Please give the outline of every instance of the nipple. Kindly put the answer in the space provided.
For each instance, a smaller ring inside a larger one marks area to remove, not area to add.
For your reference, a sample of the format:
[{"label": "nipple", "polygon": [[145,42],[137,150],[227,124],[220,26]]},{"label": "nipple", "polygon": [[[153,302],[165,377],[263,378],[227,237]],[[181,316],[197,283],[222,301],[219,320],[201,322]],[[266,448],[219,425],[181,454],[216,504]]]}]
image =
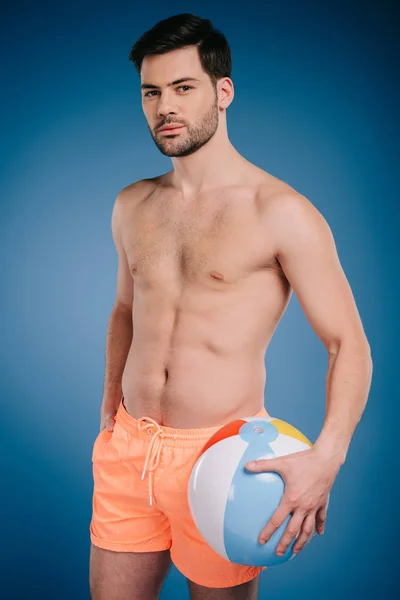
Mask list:
[{"label": "nipple", "polygon": [[210,273],[211,277],[212,277],[219,280],[224,280],[224,276],[220,273],[216,271],[211,271]]}]

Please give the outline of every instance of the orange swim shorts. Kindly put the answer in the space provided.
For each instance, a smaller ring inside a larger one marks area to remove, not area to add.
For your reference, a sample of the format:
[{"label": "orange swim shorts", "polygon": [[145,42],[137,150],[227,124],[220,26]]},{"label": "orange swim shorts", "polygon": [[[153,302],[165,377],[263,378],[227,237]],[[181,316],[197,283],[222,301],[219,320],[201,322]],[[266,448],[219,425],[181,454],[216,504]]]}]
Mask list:
[{"label": "orange swim shorts", "polygon": [[[191,516],[187,496],[187,487],[191,471],[205,443],[222,425],[201,429],[180,429],[161,426],[149,417],[135,418],[126,411],[122,397],[115,419],[114,429],[111,433],[104,429],[99,433],[94,443],[92,456],[94,485],[92,505],[93,511],[90,526],[90,539],[94,545],[104,549],[122,552],[143,552],[169,550],[172,562],[183,575],[193,582],[206,587],[221,588],[239,585],[256,577],[265,567],[252,567],[232,563],[218,554],[202,537]],[[269,416],[264,407],[256,416]]]}]

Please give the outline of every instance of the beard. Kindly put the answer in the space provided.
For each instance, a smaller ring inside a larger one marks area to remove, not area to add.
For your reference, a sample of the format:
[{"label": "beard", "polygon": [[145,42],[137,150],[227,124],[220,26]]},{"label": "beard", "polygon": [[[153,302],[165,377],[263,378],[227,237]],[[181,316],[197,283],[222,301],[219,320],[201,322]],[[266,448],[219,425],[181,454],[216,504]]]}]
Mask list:
[{"label": "beard", "polygon": [[205,114],[197,124],[190,126],[174,119],[170,122],[182,124],[186,126],[186,134],[185,138],[182,134],[171,134],[168,138],[168,134],[159,134],[163,137],[154,136],[150,128],[150,132],[155,143],[160,152],[165,155],[171,157],[182,157],[187,156],[195,152],[210,140],[215,133],[218,126],[218,108],[217,99],[215,99],[209,110]]}]

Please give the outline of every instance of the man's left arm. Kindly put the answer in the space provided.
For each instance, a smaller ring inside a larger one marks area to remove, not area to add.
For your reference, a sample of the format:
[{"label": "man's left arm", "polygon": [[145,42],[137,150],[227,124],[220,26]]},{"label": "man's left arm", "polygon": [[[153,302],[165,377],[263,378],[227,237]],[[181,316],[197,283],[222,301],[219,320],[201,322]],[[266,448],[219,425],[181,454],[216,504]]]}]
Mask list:
[{"label": "man's left arm", "polygon": [[363,413],[368,398],[372,375],[372,360],[369,346],[350,286],[340,263],[332,233],[324,217],[303,195],[284,196],[275,207],[275,229],[277,233],[277,258],[310,324],[327,349],[328,355],[328,367],[326,379],[326,412],[323,427],[313,447],[323,454],[337,457],[340,464],[344,463],[350,442]]},{"label": "man's left arm", "polygon": [[311,450],[271,459],[255,461],[254,465],[247,463],[246,468],[252,472],[273,471],[280,473],[285,482],[285,491],[280,504],[259,536],[260,543],[266,542],[288,516],[292,515],[276,551],[278,555],[283,554],[296,535],[298,539],[292,550],[296,552],[301,550],[313,534],[313,527],[321,535],[324,531],[330,489],[341,466],[344,462],[354,431],[362,416],[368,397],[372,374],[372,362],[369,344],[366,337],[351,289],[340,263],[332,233],[326,221],[319,211],[304,196],[294,193],[275,198],[268,205],[268,228],[275,242],[277,258],[286,277],[290,283],[310,324],[328,351],[328,368],[326,380],[326,412],[323,426],[319,436]]}]

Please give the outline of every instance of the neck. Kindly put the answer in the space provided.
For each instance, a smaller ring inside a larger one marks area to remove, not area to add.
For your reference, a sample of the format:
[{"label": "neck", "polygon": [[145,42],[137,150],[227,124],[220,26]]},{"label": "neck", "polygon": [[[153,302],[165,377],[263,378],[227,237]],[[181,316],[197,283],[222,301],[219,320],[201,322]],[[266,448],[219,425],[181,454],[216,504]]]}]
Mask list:
[{"label": "neck", "polygon": [[211,139],[198,150],[192,154],[184,157],[172,157],[173,168],[171,175],[171,183],[175,188],[179,189],[183,196],[189,198],[206,191],[220,186],[232,184],[243,169],[245,160],[232,145],[226,134],[223,138],[217,131]]}]

